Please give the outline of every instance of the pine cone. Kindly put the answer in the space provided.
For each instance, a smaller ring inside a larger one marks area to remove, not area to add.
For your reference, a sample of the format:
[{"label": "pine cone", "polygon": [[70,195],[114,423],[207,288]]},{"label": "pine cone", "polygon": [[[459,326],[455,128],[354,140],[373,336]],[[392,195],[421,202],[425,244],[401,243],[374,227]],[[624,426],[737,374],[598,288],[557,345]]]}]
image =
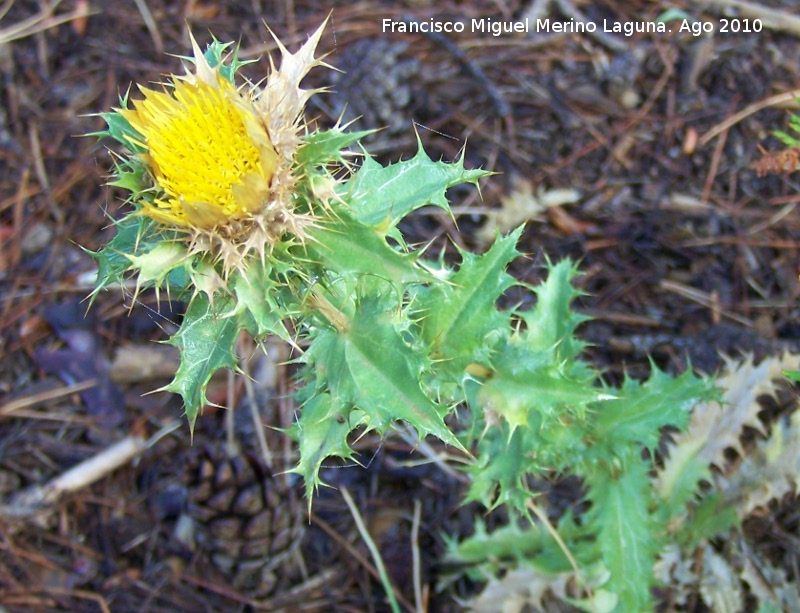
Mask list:
[{"label": "pine cone", "polygon": [[195,525],[195,541],[199,549],[207,554],[211,564],[225,576],[235,588],[255,597],[262,597],[270,594],[283,577],[279,571],[285,572],[291,565],[285,564],[299,545],[305,526],[304,515],[299,507],[295,493],[282,478],[273,478],[268,469],[252,455],[243,454],[230,458],[220,449],[215,451],[205,450],[193,470],[194,476],[190,483],[188,513]]},{"label": "pine cone", "polygon": [[341,116],[344,124],[359,118],[354,128],[359,129],[387,128],[390,135],[410,125],[409,107],[414,96],[413,86],[420,70],[417,60],[400,55],[407,49],[407,43],[391,43],[384,38],[359,40],[347,48],[337,62],[340,71],[331,76],[334,87],[329,99],[332,109],[332,117],[337,118]]}]

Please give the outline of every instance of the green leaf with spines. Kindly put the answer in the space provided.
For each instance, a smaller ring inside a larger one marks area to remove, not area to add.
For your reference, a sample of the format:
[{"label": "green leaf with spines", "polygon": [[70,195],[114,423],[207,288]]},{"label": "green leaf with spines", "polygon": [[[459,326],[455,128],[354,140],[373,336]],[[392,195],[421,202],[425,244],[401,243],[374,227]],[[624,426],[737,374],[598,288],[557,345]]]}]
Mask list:
[{"label": "green leaf with spines", "polygon": [[377,228],[385,235],[389,235],[399,221],[411,212],[426,205],[438,206],[449,213],[450,209],[445,194],[447,188],[464,183],[477,184],[478,180],[491,173],[480,170],[468,170],[464,168],[463,157],[456,163],[435,162],[428,157],[418,138],[418,152],[413,158],[384,167],[367,155],[358,172],[340,188],[339,193],[350,204],[353,215],[366,225]]},{"label": "green leaf with spines", "polygon": [[[772,133],[785,145],[789,147],[800,147],[800,137],[792,135],[783,131],[776,131]],[[789,120],[789,126],[792,131],[798,135],[800,135],[800,115],[791,114]]]},{"label": "green leaf with spines", "polygon": [[[552,575],[573,570],[570,562],[550,533],[540,524],[533,524],[524,528],[511,524],[488,532],[484,522],[479,519],[475,523],[475,531],[473,535],[457,543],[449,542],[445,560],[452,563],[471,565],[487,565],[497,570],[518,564],[532,567],[545,574]],[[597,552],[585,533],[585,528],[577,525],[569,512],[559,521],[558,532],[570,550],[578,555],[577,561],[584,565],[596,563]]]},{"label": "green leaf with spines", "polygon": [[[527,514],[525,494],[529,477],[543,477],[553,471],[570,472],[584,459],[590,440],[590,423],[574,414],[579,412],[565,402],[556,403],[552,412],[544,418],[535,397],[504,397],[501,392],[487,398],[482,389],[479,399],[484,411],[489,415],[483,420],[488,424],[479,440],[477,461],[469,470],[473,475],[473,482],[468,499],[480,501],[490,509],[507,502],[520,513]],[[505,418],[508,414],[498,410],[498,404],[518,402],[519,419],[528,419],[522,424]],[[592,394],[593,386],[577,384],[580,391],[587,396]]]},{"label": "green leaf with spines", "polygon": [[603,562],[612,575],[604,587],[619,597],[618,613],[639,613],[652,610],[650,589],[654,582],[653,566],[662,544],[657,527],[650,514],[652,488],[650,486],[648,475],[651,465],[638,458],[632,458],[620,473],[614,474],[607,471],[595,469],[585,476],[589,491],[588,496],[592,503],[588,521],[595,529]]},{"label": "green leaf with spines", "polygon": [[309,133],[303,138],[303,142],[295,155],[294,162],[301,172],[305,169],[336,163],[347,163],[342,150],[358,142],[363,138],[375,132],[374,130],[370,130],[351,132],[338,128],[327,130],[322,130]]},{"label": "green leaf with spines", "polygon": [[[542,364],[538,367],[532,363],[530,370],[522,368],[513,374],[504,370],[496,369],[491,379],[486,382],[479,396],[481,403],[502,417],[514,428],[521,427],[530,428],[536,433],[544,429],[559,428],[565,413],[571,414],[572,418],[568,427],[574,426],[574,421],[585,413],[591,403],[603,400],[604,394],[602,390],[569,377],[554,364]],[[529,360],[535,361],[534,357],[520,353]]]},{"label": "green leaf with spines", "polygon": [[[595,385],[596,374],[576,358],[584,345],[574,338],[575,328],[585,319],[570,309],[571,300],[579,293],[570,284],[576,273],[571,263],[565,261],[550,267],[547,279],[535,290],[538,299],[534,308],[518,315],[526,325],[496,347],[491,359],[492,375],[485,383],[478,396],[482,404],[504,418],[513,428],[523,427],[532,429],[537,437],[548,437],[571,428],[574,432],[590,404],[606,400],[609,395]],[[567,440],[560,440],[558,444],[566,444]]]},{"label": "green leaf with spines", "polygon": [[143,216],[133,213],[114,223],[117,232],[109,243],[97,252],[89,252],[98,263],[98,270],[96,286],[91,296],[96,296],[98,292],[111,284],[116,283],[122,284],[125,279],[125,273],[131,269],[131,256],[138,256],[147,251],[159,243],[152,243],[145,238],[155,232],[155,222]]},{"label": "green leaf with spines", "polygon": [[302,360],[307,363],[302,372],[302,378],[307,382],[307,386],[322,392],[330,393],[338,405],[354,405],[358,398],[357,389],[349,370],[345,354],[345,336],[331,327],[319,327],[312,332],[310,337],[312,341]]},{"label": "green leaf with spines", "polygon": [[346,321],[345,327],[321,326],[312,331],[313,341],[303,360],[308,364],[303,372],[306,379],[321,392],[329,392],[336,403],[355,406],[365,411],[364,423],[367,428],[384,434],[400,419],[415,428],[421,437],[431,433],[447,443],[463,449],[460,443],[445,425],[443,418],[452,408],[433,401],[422,387],[423,373],[430,365],[429,360],[406,342],[404,332],[408,327],[407,315],[398,308],[396,293],[389,284],[366,277],[354,287],[333,288],[326,299],[341,313],[331,319]]},{"label": "green leaf with spines", "polygon": [[290,342],[291,338],[282,320],[289,315],[286,309],[282,308],[275,298],[280,292],[270,276],[271,266],[266,262],[254,260],[244,273],[237,273],[228,282],[234,297],[232,312],[225,316],[242,317],[244,326],[256,340],[263,340],[269,333],[277,336],[285,341]]},{"label": "green leaf with spines", "polygon": [[303,476],[310,511],[313,494],[322,483],[319,478],[319,471],[326,458],[337,457],[347,460],[353,459],[353,451],[348,442],[348,435],[355,426],[349,419],[351,408],[347,405],[335,402],[329,394],[323,393],[314,396],[302,405],[298,418],[289,433],[298,441],[300,460],[298,464],[292,471]]},{"label": "green leaf with spines", "polygon": [[554,350],[554,358],[560,362],[571,363],[576,360],[587,344],[575,337],[577,326],[590,319],[572,310],[570,306],[573,300],[583,294],[572,285],[572,280],[579,274],[576,266],[566,258],[553,266],[549,261],[547,279],[537,287],[532,288],[537,297],[537,303],[533,309],[520,313],[520,317],[525,323],[525,329],[520,335],[525,345],[533,351],[545,351]]},{"label": "green leaf with spines", "polygon": [[651,362],[652,373],[649,379],[643,383],[627,377],[619,390],[607,390],[617,396],[602,404],[593,420],[598,445],[595,449],[597,456],[609,458],[638,453],[639,445],[645,446],[653,454],[661,439],[661,429],[666,426],[673,426],[682,430],[686,428],[692,407],[700,400],[714,398],[714,388],[710,380],[697,378],[688,370],[677,378],[672,377],[660,370]]},{"label": "green leaf with spines", "polygon": [[[470,404],[477,421],[482,424],[480,430],[473,425],[473,433],[481,431],[478,463],[470,471],[475,475],[470,497],[492,507],[507,501],[524,514],[526,477],[551,470],[568,470],[585,452],[590,430],[587,412],[609,397],[609,393],[596,385],[597,375],[576,358],[583,345],[573,337],[575,329],[584,319],[571,310],[570,302],[579,293],[570,283],[576,272],[570,262],[564,261],[552,267],[545,282],[535,290],[539,298],[533,310],[517,315],[526,325],[500,339],[494,346],[488,363],[492,373],[470,393]],[[485,308],[494,309],[495,297],[491,294]]]},{"label": "green leaf with spines", "polygon": [[107,185],[130,191],[131,195],[127,201],[134,202],[146,188],[147,176],[147,170],[136,157],[120,162],[115,162],[115,168],[112,175],[114,178]]},{"label": "green leaf with spines", "polygon": [[369,419],[368,427],[384,434],[396,420],[403,420],[415,429],[421,438],[428,434],[432,434],[447,443],[463,450],[461,444],[445,424],[443,417],[450,411],[450,407],[438,404],[429,398],[420,385],[422,370],[429,366],[425,357],[415,353],[403,339],[393,320],[395,313],[385,310],[368,298],[360,302],[350,328],[345,333],[345,358],[359,396],[357,405],[363,408]]},{"label": "green leaf with spines", "polygon": [[533,471],[530,460],[536,453],[537,444],[534,438],[527,436],[524,430],[512,430],[507,423],[499,422],[480,440],[476,462],[467,469],[473,476],[465,502],[478,501],[490,510],[507,504],[521,514],[528,513],[524,504],[534,496],[528,486],[528,478]]},{"label": "green leaf with spines", "polygon": [[[116,141],[135,154],[145,153],[147,151],[142,147],[134,143],[137,142],[142,142],[142,135],[132,127],[128,120],[117,110],[100,113],[96,114],[106,122],[107,126],[106,130],[88,133],[86,136],[93,136],[98,138],[109,137]],[[129,92],[126,92],[124,96],[120,96],[119,101],[121,109],[128,109],[128,104]]]},{"label": "green leaf with spines", "polygon": [[[735,506],[729,504],[719,492],[711,491],[699,496],[697,485],[695,481],[695,497],[700,496],[699,500],[695,500],[689,505],[684,505],[680,512],[662,517],[662,524],[675,526],[671,537],[678,542],[684,551],[693,551],[707,540],[727,533],[730,529],[742,525]],[[664,506],[660,504],[657,510],[658,515],[662,516],[662,510],[666,510]]]},{"label": "green leaf with spines", "polygon": [[516,280],[505,272],[508,265],[519,253],[516,249],[516,244],[522,231],[521,227],[505,237],[499,237],[488,251],[481,256],[461,251],[462,261],[458,271],[444,282],[434,285],[426,292],[420,292],[413,306],[420,326],[422,340],[429,346],[432,358],[441,361],[440,369],[457,378],[462,376],[465,368],[472,362],[488,363],[492,347],[510,327],[509,314],[498,311],[496,301]]},{"label": "green leaf with spines", "polygon": [[205,293],[198,293],[193,298],[187,310],[179,329],[168,342],[180,350],[180,365],[173,381],[161,389],[180,394],[184,400],[186,415],[192,428],[200,411],[208,402],[205,392],[210,379],[217,370],[224,368],[235,370],[238,366],[234,345],[241,326],[237,318],[224,316],[225,311],[229,310],[228,298],[218,298],[212,306]]},{"label": "green leaf with spines", "polygon": [[800,382],[800,371],[783,371],[784,376],[785,376],[789,379],[796,382]]},{"label": "green leaf with spines", "polygon": [[402,253],[388,245],[384,237],[371,228],[344,213],[337,213],[337,219],[307,230],[311,240],[305,245],[309,258],[323,264],[327,270],[332,271],[339,275],[375,275],[385,280],[400,283],[433,281],[432,275],[416,264],[418,254]]}]

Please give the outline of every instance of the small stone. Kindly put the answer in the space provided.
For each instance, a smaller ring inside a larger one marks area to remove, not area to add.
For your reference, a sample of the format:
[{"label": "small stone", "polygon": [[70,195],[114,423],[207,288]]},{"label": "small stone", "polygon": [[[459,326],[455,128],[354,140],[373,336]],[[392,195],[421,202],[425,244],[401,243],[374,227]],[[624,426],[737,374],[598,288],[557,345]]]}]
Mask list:
[{"label": "small stone", "polygon": [[21,249],[24,254],[28,255],[32,255],[41,251],[51,243],[53,236],[53,230],[48,226],[42,223],[35,223],[24,236],[21,243]]}]

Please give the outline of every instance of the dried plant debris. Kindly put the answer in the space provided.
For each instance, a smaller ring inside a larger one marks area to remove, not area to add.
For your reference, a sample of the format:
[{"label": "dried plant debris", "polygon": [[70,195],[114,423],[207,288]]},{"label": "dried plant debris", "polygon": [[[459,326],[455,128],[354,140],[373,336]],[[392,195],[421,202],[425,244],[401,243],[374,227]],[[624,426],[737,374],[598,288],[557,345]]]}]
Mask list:
[{"label": "dried plant debris", "polygon": [[717,386],[720,391],[720,400],[697,405],[694,409],[687,431],[675,437],[663,469],[658,475],[659,491],[663,497],[668,498],[671,492],[689,477],[696,480],[686,485],[693,489],[697,480],[710,478],[712,464],[723,470],[725,464],[724,453],[727,449],[734,449],[741,457],[745,455],[740,439],[743,429],[747,426],[764,434],[764,426],[757,416],[762,409],[757,399],[763,395],[775,396],[782,377],[782,371],[797,369],[800,362],[800,355],[787,353],[780,357],[766,359],[756,366],[751,355],[739,363],[726,358],[726,370],[717,380]]},{"label": "dried plant debris", "polygon": [[[607,591],[594,589],[591,599],[577,598],[571,595],[577,583],[574,571],[554,575],[548,575],[530,567],[520,567],[505,574],[501,579],[491,578],[485,589],[481,593],[470,605],[469,612],[474,613],[505,613],[548,612],[582,610],[598,613],[611,613],[617,605],[617,598]],[[608,578],[608,573],[603,573],[595,578],[595,587]]]},{"label": "dried plant debris", "polygon": [[[712,611],[722,613],[749,610],[747,596],[759,602],[763,610],[800,610],[796,579],[790,582],[782,571],[763,558],[742,534],[738,524],[759,509],[765,510],[769,502],[796,492],[800,467],[800,414],[797,410],[773,424],[769,436],[758,414],[764,409],[757,399],[766,396],[776,398],[785,381],[783,371],[797,369],[800,355],[788,353],[781,356],[768,358],[756,366],[751,355],[738,362],[728,359],[726,370],[719,378],[720,401],[696,405],[688,431],[676,438],[664,468],[658,475],[660,493],[666,499],[683,498],[678,493],[691,487],[690,482],[702,478],[710,488],[698,499],[689,500],[683,522],[718,522],[720,533],[713,545],[706,538],[697,542],[672,545],[662,553],[654,570],[657,579],[670,587],[672,601],[678,605],[685,605],[690,594],[696,593]],[[745,446],[740,439],[745,427],[754,428],[764,436],[754,444]],[[737,461],[726,461],[724,452],[731,449],[737,452]],[[709,518],[700,518],[704,506]],[[732,523],[727,529],[722,529],[726,522]]]},{"label": "dried plant debris", "polygon": [[[741,527],[746,518],[771,513],[768,504],[796,494],[800,470],[800,413],[795,405],[775,423],[762,422],[765,397],[777,400],[787,383],[784,371],[799,369],[800,354],[787,353],[756,363],[751,355],[738,361],[725,357],[726,368],[716,381],[719,397],[717,401],[696,404],[687,430],[672,440],[662,469],[654,477],[659,499],[653,502],[672,520],[666,523],[670,543],[662,549],[652,571],[657,582],[665,587],[658,589],[661,604],[672,603],[664,611],[688,611],[699,601],[713,613],[734,613],[742,611],[800,611],[800,593],[795,576],[764,555]],[[517,565],[498,576],[498,568],[490,564],[481,568],[492,577],[482,593],[469,604],[474,613],[537,611],[612,611],[617,604],[606,599],[614,597],[603,589],[602,567],[590,578],[577,577],[574,572],[551,572],[529,563],[523,549],[518,549]],[[755,442],[742,436],[748,428],[760,434]],[[520,531],[515,542],[519,548],[524,539]],[[588,581],[593,593],[579,587]]]},{"label": "dried plant debris", "polygon": [[726,559],[707,544],[704,549],[700,574],[699,590],[704,602],[716,613],[735,613],[743,611],[744,597],[742,586],[734,570]]},{"label": "dried plant debris", "polygon": [[487,211],[487,219],[476,235],[477,239],[484,244],[490,244],[498,233],[505,234],[522,224],[529,221],[542,221],[541,217],[548,209],[577,202],[581,197],[581,193],[577,190],[569,188],[546,190],[540,187],[535,189],[531,182],[516,175],[512,179],[512,188],[510,193],[501,199],[501,209]]},{"label": "dried plant debris", "polygon": [[719,492],[726,503],[735,507],[740,518],[746,517],[756,509],[791,492],[796,492],[800,470],[800,413],[796,412],[774,426],[770,437],[759,442],[742,460],[733,473],[728,476],[719,476],[716,480],[715,489]]}]

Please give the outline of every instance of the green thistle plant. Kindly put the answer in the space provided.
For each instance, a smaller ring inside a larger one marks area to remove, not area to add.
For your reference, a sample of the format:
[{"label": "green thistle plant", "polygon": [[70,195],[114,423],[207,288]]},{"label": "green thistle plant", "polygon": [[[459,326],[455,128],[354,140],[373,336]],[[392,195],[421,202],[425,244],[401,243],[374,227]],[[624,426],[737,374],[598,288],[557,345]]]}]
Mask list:
[{"label": "green thistle plant", "polygon": [[[473,479],[468,498],[493,508],[505,505],[515,518],[533,521],[531,477],[573,473],[584,479],[593,508],[579,524],[566,517],[559,529],[580,564],[600,565],[608,575],[603,588],[622,611],[641,611],[649,607],[655,556],[665,543],[659,527],[669,518],[658,510],[648,475],[661,427],[685,428],[693,402],[711,396],[711,384],[686,374],[676,380],[656,370],[647,383],[626,380],[621,389],[612,389],[579,356],[584,346],[574,333],[584,318],[571,311],[577,269],[568,261],[548,265],[548,281],[534,289],[536,307],[530,311],[497,309],[497,301],[512,285],[523,285],[505,271],[520,254],[515,247],[522,228],[500,238],[482,256],[463,251],[457,265],[429,261],[405,241],[397,223],[422,206],[435,205],[449,212],[445,191],[456,184],[477,182],[488,173],[430,159],[420,145],[416,156],[384,168],[367,156],[356,172],[350,169],[345,150],[366,134],[341,130],[309,131],[301,114],[312,93],[299,87],[310,68],[325,65],[314,56],[321,28],[293,55],[281,45],[282,64],[270,73],[263,86],[237,84],[238,52],[215,40],[204,54],[194,42],[193,71],[169,80],[162,91],[142,90],[144,97],[103,115],[109,127],[102,134],[122,144],[129,152],[118,160],[112,184],[130,191],[131,212],[117,223],[117,235],[96,256],[99,268],[96,292],[133,275],[139,288],[151,286],[189,302],[181,327],[170,342],[181,350],[181,366],[166,390],[181,394],[191,426],[207,401],[204,390],[217,369],[237,369],[234,342],[242,331],[260,340],[271,334],[305,346],[296,397],[300,413],[290,433],[298,442],[301,458],[295,470],[305,479],[309,500],[320,483],[318,472],[326,457],[351,458],[350,435],[355,429],[386,435],[398,421],[411,425],[422,438],[430,434],[476,458],[469,471]],[[568,564],[553,543],[538,539],[552,566]],[[446,421],[462,405],[470,411],[458,433]]]},{"label": "green thistle plant", "polygon": [[795,135],[782,131],[775,131],[774,133],[776,137],[788,147],[796,148],[800,146],[800,116],[792,113],[789,118],[789,128]]}]

